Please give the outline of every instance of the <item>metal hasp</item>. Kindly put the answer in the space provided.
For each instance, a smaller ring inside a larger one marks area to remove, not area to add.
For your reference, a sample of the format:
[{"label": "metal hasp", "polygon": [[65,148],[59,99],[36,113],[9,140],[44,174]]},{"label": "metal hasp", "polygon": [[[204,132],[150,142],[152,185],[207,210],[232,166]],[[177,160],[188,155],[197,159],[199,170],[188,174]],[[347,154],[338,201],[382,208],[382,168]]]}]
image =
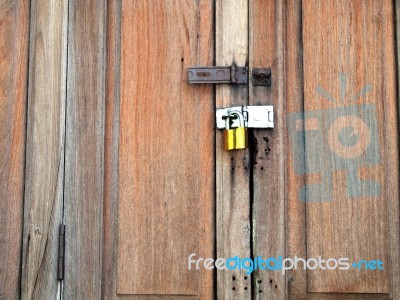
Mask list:
[{"label": "metal hasp", "polygon": [[269,68],[254,68],[252,72],[252,82],[253,86],[271,86],[271,69]]},{"label": "metal hasp", "polygon": [[244,84],[248,84],[248,67],[239,67],[232,65],[233,66],[223,67],[214,66],[210,67],[194,67],[188,68],[188,77],[189,83],[201,84],[202,83],[225,83]]},{"label": "metal hasp", "polygon": [[[273,106],[234,106],[236,107],[221,108],[216,110],[216,124],[218,129],[226,129],[226,118],[230,115],[232,111],[242,113],[244,118],[245,128],[274,128]],[[239,119],[230,118],[231,121],[230,128],[236,128],[240,127]]]}]

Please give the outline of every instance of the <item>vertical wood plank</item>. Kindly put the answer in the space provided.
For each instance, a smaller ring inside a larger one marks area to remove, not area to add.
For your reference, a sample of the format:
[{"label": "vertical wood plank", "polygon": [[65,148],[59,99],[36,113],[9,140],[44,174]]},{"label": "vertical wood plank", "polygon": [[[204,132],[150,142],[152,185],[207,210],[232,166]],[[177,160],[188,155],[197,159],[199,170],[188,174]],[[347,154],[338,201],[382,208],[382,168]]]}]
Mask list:
[{"label": "vertical wood plank", "polygon": [[[397,183],[390,179],[388,171],[397,164],[397,152],[391,144],[397,145],[397,133],[392,127],[397,118],[395,101],[393,28],[393,9],[391,1],[340,1],[326,4],[316,1],[303,2],[304,72],[304,107],[306,120],[316,120],[319,132],[326,134],[328,140],[319,144],[312,128],[304,128],[306,158],[309,169],[307,181],[307,257],[348,257],[352,261],[378,259],[386,263],[383,271],[360,271],[355,268],[344,271],[319,270],[308,271],[308,291],[313,292],[366,292],[389,293],[389,271],[393,261],[389,261],[389,251],[390,245],[388,215],[389,202],[398,201],[398,195],[393,198],[393,190],[397,190]],[[342,125],[353,130],[359,141],[353,147],[350,139],[344,140],[346,133],[340,129]],[[315,162],[322,167],[320,174],[314,167]],[[390,176],[397,177],[398,172],[395,167]],[[311,153],[318,148],[318,158]],[[313,24],[320,24],[318,31],[313,28]]]},{"label": "vertical wood plank", "polygon": [[206,297],[191,295],[192,296],[186,295],[118,295],[117,299],[124,300],[185,300],[206,299],[214,299],[214,298],[206,296]]},{"label": "vertical wood plank", "polygon": [[26,126],[25,121],[27,80],[29,30],[29,1],[6,1],[0,1],[0,123],[0,242],[0,299],[18,299],[20,295],[20,273],[21,269],[20,256],[22,247],[23,201],[25,133]]},{"label": "vertical wood plank", "polygon": [[102,299],[117,299],[116,288],[117,278],[116,267],[117,261],[118,227],[118,151],[119,125],[120,91],[120,73],[121,41],[120,37],[121,33],[121,1],[107,1],[107,20],[106,37],[107,57],[106,88],[105,117],[104,182],[103,234],[103,258],[102,281]]},{"label": "vertical wood plank", "polygon": [[[217,131],[216,142],[216,171],[217,219],[216,223],[217,231],[217,257],[227,258],[237,256],[242,258],[250,257],[250,238],[251,234],[250,217],[250,197],[249,193],[250,159],[248,150],[223,151],[222,131]],[[227,66],[234,64],[238,66],[245,66],[248,61],[248,0],[216,0],[216,65]],[[222,299],[232,299],[238,297],[242,299],[251,299],[251,276],[245,274],[244,270],[237,270],[233,271],[226,269],[217,271],[217,294]],[[226,85],[216,86],[216,108],[248,104],[248,86]]]},{"label": "vertical wood plank", "polygon": [[[395,176],[390,176],[393,183],[397,188],[390,191],[392,199],[389,203],[389,223],[390,225],[389,230],[391,243],[390,252],[390,257],[394,257],[396,259],[390,264],[392,265],[391,272],[391,294],[394,299],[400,298],[400,263],[395,264],[400,260],[399,255],[400,257],[400,221],[398,216],[400,215],[399,201],[395,201],[400,197],[399,187],[396,184]],[[397,111],[398,113],[397,118],[400,120],[399,111],[400,113],[400,1],[396,0],[394,9],[395,11],[394,20],[396,29],[395,46],[397,62]],[[392,130],[397,131],[392,133],[397,135],[397,141],[400,130],[400,121],[398,121],[396,126],[392,125]],[[389,151],[397,151],[394,149],[399,149],[399,146],[395,144],[391,144]],[[390,164],[394,163],[390,168],[394,168],[400,163],[391,161]],[[392,159],[396,159],[394,155],[391,155]]]},{"label": "vertical wood plank", "polygon": [[102,260],[103,206],[104,116],[105,97],[104,93],[105,85],[105,44],[106,6],[105,1],[86,1],[70,0],[69,5],[68,60],[67,73],[66,139],[65,154],[65,179],[64,222],[66,226],[66,266],[64,295],[66,299],[100,299],[101,293]]},{"label": "vertical wood plank", "polygon": [[[250,75],[254,68],[260,68],[271,67],[272,75],[272,87],[250,85],[249,105],[274,105],[275,129],[269,129],[253,130],[253,186],[252,220],[253,224],[253,256],[265,259],[272,257],[285,256],[286,249],[285,244],[286,239],[285,230],[285,206],[286,198],[285,194],[286,180],[286,132],[285,89],[286,85],[284,63],[285,46],[284,41],[285,21],[285,3],[280,0],[273,1],[251,0],[250,5],[250,48]],[[254,273],[253,280],[254,289],[253,294],[255,299],[285,299],[286,293],[286,283],[285,276],[280,272],[274,272],[258,270]]]},{"label": "vertical wood plank", "polygon": [[210,65],[212,61],[212,0],[192,1],[156,1],[137,1],[127,0],[122,2],[121,53],[121,95],[119,139],[119,176],[118,227],[117,293],[127,295],[159,295],[164,298],[170,295],[195,295],[206,300],[213,297],[213,273],[208,270],[188,270],[187,256],[195,252],[197,257],[212,257],[213,229],[214,175],[213,168],[214,108],[212,86],[192,86],[187,84],[187,67],[195,65]]},{"label": "vertical wood plank", "polygon": [[[291,70],[286,73],[287,81],[287,107],[288,115],[310,108],[310,103],[303,105],[303,84],[304,78],[312,78],[309,71],[319,69],[312,65],[320,63],[318,51],[308,46],[311,36],[317,41],[321,41],[318,31],[325,27],[324,22],[316,22],[321,25],[318,30],[313,25],[316,21],[303,23],[302,16],[302,8],[303,4],[299,1],[289,1],[286,9],[288,23],[286,32],[287,54],[287,70]],[[336,284],[337,288],[343,288],[341,293],[308,293],[307,271],[300,269],[290,271],[288,279],[290,297],[298,299],[398,299],[398,255],[399,239],[398,228],[398,193],[397,180],[392,181],[393,176],[385,177],[384,181],[390,188],[392,195],[386,195],[388,210],[387,219],[383,218],[382,222],[389,225],[385,233],[388,245],[386,249],[390,252],[389,259],[386,264],[391,280],[390,294],[347,294],[342,284]],[[299,145],[290,143],[288,157],[288,221],[288,257],[307,257],[307,240],[315,238],[310,237],[310,230],[306,228],[306,220],[310,219],[310,215],[306,213],[306,207],[316,204],[299,201],[299,188],[311,179],[305,175],[297,174],[293,167],[297,160],[305,159],[303,154],[303,158],[291,155]],[[376,62],[388,61],[386,67],[381,66],[380,71],[376,73],[385,75],[385,80],[381,81],[371,77],[376,86],[391,89],[393,77],[392,62],[394,56],[389,53],[393,50],[390,44],[390,25],[386,25],[384,31],[387,35],[389,43],[380,43],[373,48],[370,44],[369,49],[386,49],[381,51],[389,54],[384,60],[373,54],[368,55],[368,70],[376,68]],[[385,114],[390,110],[390,117],[379,124],[385,124],[385,135],[390,136],[391,141],[393,137],[396,144],[397,127],[392,118],[396,111],[390,103],[394,93],[386,92],[387,98],[383,97],[378,103],[384,102]],[[396,172],[397,166],[397,146],[387,139],[383,139],[384,146],[386,154],[392,152],[385,161],[386,168],[394,168],[390,173]],[[351,61],[346,60],[346,50],[339,58],[346,61],[345,66],[354,70],[352,63],[359,61],[360,66],[366,61],[359,47],[357,53],[358,60],[353,57]],[[391,6],[389,3],[382,4],[387,11],[372,7],[378,3],[370,1],[368,5],[368,10],[382,15],[386,15]],[[303,72],[303,30],[313,30],[313,34],[304,36],[304,52],[309,68]],[[379,24],[379,20],[386,20],[389,24],[392,17],[374,17],[373,26],[377,29],[382,28]],[[356,39],[362,39],[366,37],[379,40],[379,34],[371,35],[353,34],[352,37]],[[315,7],[308,12],[308,16],[328,16],[326,12],[322,14]],[[330,18],[324,17],[324,20],[332,20],[341,24],[347,23],[339,20],[338,14],[332,14]],[[335,35],[334,26],[330,25],[324,29],[328,28],[329,34],[323,34],[323,38]],[[318,237],[326,242],[332,241],[332,237],[325,234]],[[365,240],[359,237],[353,239],[350,249],[357,249],[352,245],[359,243],[358,239]],[[361,220],[360,224],[366,227],[371,226],[371,221]],[[325,57],[337,57],[326,52],[329,46],[322,52]],[[333,68],[339,62],[333,60],[327,65]],[[350,48],[358,42],[346,42],[346,47]],[[346,2],[346,10],[351,10],[352,3]],[[323,74],[329,74],[329,69],[325,64]],[[366,280],[356,279],[361,285],[365,284]],[[364,14],[367,10],[358,8],[358,12]],[[371,75],[368,71],[356,72],[357,76],[365,72]],[[329,218],[325,218],[320,224],[325,224]],[[325,8],[337,3],[324,4]],[[325,284],[331,279],[324,276]],[[359,293],[363,290],[362,286],[357,289]],[[342,34],[346,35],[346,30],[341,30]],[[389,80],[387,85],[380,84]],[[335,247],[340,246],[341,243],[336,243]],[[364,20],[372,20],[368,16]],[[311,5],[308,0],[305,5]],[[342,191],[342,198],[346,191]],[[368,237],[374,236],[371,232]],[[381,243],[380,248],[385,249]],[[334,201],[341,199],[336,197]],[[337,226],[343,227],[343,223]],[[313,225],[314,229],[319,227]],[[320,76],[315,76],[321,80]],[[321,274],[318,279],[322,279]],[[347,14],[339,14],[343,16]]]},{"label": "vertical wood plank", "polygon": [[[303,94],[303,51],[302,28],[302,1],[294,0],[288,0],[286,7],[286,34],[285,38],[286,50],[285,62],[286,66],[286,114],[304,111]],[[288,142],[287,161],[288,182],[287,189],[287,222],[286,222],[288,242],[287,243],[287,257],[307,257],[306,248],[306,203],[298,200],[298,189],[305,184],[305,176],[298,176],[293,169],[294,161],[292,158],[292,154],[297,145]],[[305,270],[299,268],[288,271],[287,278],[288,292],[290,296],[296,299],[306,299],[307,295],[307,275]],[[300,161],[304,157],[297,157]]]},{"label": "vertical wood plank", "polygon": [[64,170],[64,150],[66,83],[68,1],[57,1],[38,0],[31,3],[30,48],[27,127],[26,162],[25,184],[23,252],[22,285],[22,299],[55,299],[57,294],[57,278],[58,228],[62,221]]}]

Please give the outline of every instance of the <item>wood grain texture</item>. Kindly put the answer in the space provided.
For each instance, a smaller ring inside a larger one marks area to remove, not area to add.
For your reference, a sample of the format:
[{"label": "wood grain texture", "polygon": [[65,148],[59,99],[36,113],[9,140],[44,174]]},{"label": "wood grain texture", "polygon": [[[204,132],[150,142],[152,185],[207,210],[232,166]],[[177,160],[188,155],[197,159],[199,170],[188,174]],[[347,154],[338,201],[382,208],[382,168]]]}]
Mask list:
[{"label": "wood grain texture", "polygon": [[127,0],[122,2],[121,52],[121,94],[119,150],[119,216],[117,274],[117,293],[122,294],[139,294],[192,295],[206,300],[213,297],[213,271],[204,270],[200,271],[188,270],[187,260],[190,253],[196,253],[197,257],[213,257],[214,157],[213,153],[214,143],[214,110],[212,86],[190,86],[187,82],[187,68],[193,65],[212,65],[212,4],[211,0],[191,1],[135,1]]},{"label": "wood grain texture", "polygon": [[106,8],[105,1],[84,1],[70,0],[69,5],[69,13],[68,54],[66,122],[65,173],[64,223],[66,224],[66,266],[64,295],[65,299],[100,299],[101,295],[103,225],[102,227],[103,205],[104,131],[105,89],[105,40]]},{"label": "wood grain texture", "polygon": [[[286,74],[287,82],[291,82],[287,86],[287,109],[289,117],[293,112],[303,111],[309,103],[303,103],[303,82],[311,77],[309,72],[318,68],[313,65],[303,72],[303,54],[308,57],[307,64],[319,62],[321,58],[315,53],[320,53],[327,57],[337,57],[337,56],[313,49],[307,48],[307,42],[312,38],[318,41],[323,42],[315,31],[315,27],[310,27],[312,22],[302,24],[302,4],[298,1],[288,1],[286,13],[288,22],[286,32],[287,56],[287,70]],[[339,292],[335,294],[313,293],[308,293],[306,271],[300,269],[291,271],[288,278],[290,298],[296,299],[398,299],[398,263],[392,263],[398,259],[398,206],[397,196],[386,197],[388,207],[387,232],[390,236],[388,248],[391,252],[389,261],[386,265],[390,270],[391,282],[391,295],[385,294],[346,294],[341,292],[340,288],[344,289],[343,285],[337,285]],[[288,256],[292,258],[296,255],[300,257],[307,257],[307,240],[310,236],[306,229],[307,221],[310,215],[306,213],[306,206],[315,205],[315,203],[306,203],[298,200],[298,189],[307,182],[306,176],[297,174],[293,168],[296,158],[289,154],[288,159],[288,181],[288,221]],[[365,64],[369,62],[384,62],[378,54],[367,57],[361,56],[359,60],[352,57],[354,61]],[[392,137],[396,135],[396,129],[390,127],[397,123],[393,122],[385,122],[385,129]],[[331,61],[327,66],[336,67],[341,64],[348,66],[349,62],[339,55],[339,62]],[[384,47],[385,43],[378,42],[376,46],[370,48],[388,52],[390,57],[391,46]],[[391,181],[390,177],[385,177],[386,184],[391,185],[394,195],[397,195],[397,183]],[[387,66],[377,73],[391,77],[390,58]],[[353,38],[362,40],[366,37],[372,38],[376,35],[358,34],[351,34]],[[314,17],[320,15],[315,8],[309,10],[309,16]],[[385,98],[385,106],[390,108],[391,94],[388,90],[389,97]],[[379,20],[384,19],[389,23],[391,18],[382,16],[373,20],[379,24]],[[303,36],[303,30],[311,30],[314,28],[313,35]],[[336,20],[340,24],[347,24],[339,19],[337,14],[329,19]],[[331,237],[327,235],[322,237],[326,244],[330,242]],[[390,155],[391,159],[390,164],[398,165],[394,159],[396,155]],[[289,153],[293,153],[295,145],[290,143]],[[371,12],[380,12],[380,10],[369,6]],[[388,40],[390,35],[390,29],[386,31],[390,25],[386,25],[384,32],[388,32]],[[352,42],[347,42],[346,47],[353,45],[358,43]],[[365,14],[366,9],[358,9],[359,13]],[[369,226],[370,222],[363,221],[361,225]],[[397,146],[391,145],[392,151],[397,151]],[[390,8],[392,4],[384,3],[385,8]],[[321,20],[319,28],[325,30]],[[333,26],[326,25],[331,33]],[[322,69],[326,72],[329,68],[325,65]],[[353,240],[354,245],[360,237]],[[382,27],[374,23],[377,29]],[[365,73],[358,71],[358,76]],[[339,223],[339,228],[345,224]],[[327,221],[324,217],[322,224]],[[304,37],[304,53],[303,50],[303,39]],[[360,45],[364,42],[357,41]],[[387,144],[388,139],[383,139]],[[349,249],[354,249],[352,244]],[[341,59],[346,62],[340,63]],[[363,283],[361,279],[357,282]],[[396,111],[392,108],[392,113]],[[344,195],[347,191],[342,191]]]},{"label": "wood grain texture", "polygon": [[22,286],[22,299],[56,299],[58,285],[57,278],[58,233],[59,226],[62,222],[63,204],[64,157],[65,125],[67,29],[68,1],[49,1],[39,0],[31,2],[30,49],[27,127],[25,188],[24,215]]},{"label": "wood grain texture", "polygon": [[[303,51],[302,28],[302,1],[294,0],[288,0],[286,6],[286,34],[285,38],[286,50],[285,60],[286,70],[285,76],[286,84],[286,114],[304,111],[303,90]],[[287,238],[287,248],[286,252],[288,257],[307,257],[306,246],[306,203],[298,200],[298,187],[305,185],[305,176],[299,176],[293,169],[294,161],[291,154],[297,146],[287,142],[288,147],[287,152],[287,175],[287,220],[286,224]],[[307,280],[306,270],[300,269],[293,269],[287,272],[287,282],[290,299],[307,299]]]},{"label": "wood grain texture", "polygon": [[25,132],[26,126],[25,122],[26,104],[29,33],[29,1],[0,1],[0,122],[0,234],[0,299],[18,299],[20,295],[20,273],[21,269],[20,254],[22,250],[23,198],[24,170]]},{"label": "wood grain texture", "polygon": [[118,150],[119,124],[120,86],[120,62],[121,46],[120,42],[121,26],[121,1],[107,1],[107,24],[106,35],[107,45],[107,57],[106,88],[105,117],[104,182],[103,234],[103,260],[102,283],[102,299],[116,299],[116,284],[117,280],[116,275],[118,232]]},{"label": "wood grain texture", "polygon": [[[250,158],[248,150],[223,151],[222,131],[218,130],[216,138],[216,202],[217,257],[227,258],[237,256],[242,258],[249,257],[251,253],[250,240],[251,235],[250,216],[250,194],[249,189],[250,167]],[[229,66],[233,64],[240,66],[248,65],[248,1],[242,0],[216,0],[216,66]],[[230,270],[226,269],[217,271],[217,294],[220,299],[251,299],[251,276],[245,274],[245,270]],[[216,108],[248,104],[248,85],[216,85]]]},{"label": "wood grain texture", "polygon": [[[399,201],[394,200],[400,198],[398,188],[390,191],[393,198],[389,203],[389,222],[390,226],[389,228],[391,244],[390,251],[390,257],[398,258],[400,255],[399,247],[400,243],[400,221],[399,214],[400,216]],[[394,9],[395,11],[396,36],[395,41],[395,47],[397,50],[397,101],[398,113],[400,110],[400,74],[399,76],[400,68],[400,1],[396,0]],[[392,264],[391,277],[391,291],[393,299],[400,298],[400,263],[396,263],[396,259]],[[399,121],[395,127],[395,122],[390,126],[393,126],[392,130],[395,131],[391,134],[397,134],[397,138],[398,140],[399,128]],[[391,144],[390,147],[392,147],[389,151],[395,151],[400,148],[396,144]],[[392,168],[396,168],[398,162],[390,166]],[[390,176],[391,180],[396,180],[394,176]],[[395,160],[395,157],[391,158]],[[393,164],[391,160],[390,164]],[[399,114],[397,117],[400,118]]]},{"label": "wood grain texture", "polygon": [[125,300],[185,300],[206,299],[214,299],[212,298],[202,298],[198,296],[180,295],[130,295],[120,295],[119,294],[118,299]]},{"label": "wood grain texture", "polygon": [[[284,1],[279,0],[272,1],[253,0],[249,2],[250,8],[250,18],[249,22],[250,34],[250,58],[249,63],[250,69],[271,67],[272,75],[272,87],[250,85],[249,105],[274,105],[275,129],[253,129],[253,146],[254,156],[252,160],[253,166],[253,198],[252,211],[253,233],[253,256],[266,258],[284,256],[286,251],[285,244],[286,239],[285,230],[286,150],[285,89],[286,85],[284,69],[285,49],[284,41],[285,19],[284,13],[285,7]],[[253,276],[253,283],[254,289],[253,294],[255,299],[286,299],[286,283],[285,276],[280,272],[272,272],[257,270]]]},{"label": "wood grain texture", "polygon": [[[391,1],[336,1],[322,4],[318,1],[305,1],[303,6],[304,78],[304,110],[309,114],[304,117],[318,120],[318,129],[327,137],[318,147],[318,137],[313,129],[304,128],[306,158],[308,166],[306,203],[307,211],[307,257],[348,257],[351,261],[379,259],[385,263],[384,271],[360,271],[354,268],[346,271],[317,270],[308,272],[308,291],[313,292],[332,292],[387,293],[390,289],[389,273],[392,266],[398,265],[398,255],[389,255],[390,245],[388,209],[398,198],[398,182],[390,177],[398,177],[397,162],[397,132],[393,125],[397,123],[393,34],[393,9]],[[313,167],[314,163],[322,166],[319,173]],[[351,141],[352,136],[358,136],[359,141]],[[317,151],[320,155],[314,156],[311,151]],[[317,31],[312,24],[320,24]]]},{"label": "wood grain texture", "polygon": [[307,297],[305,298],[299,298],[293,297],[293,299],[297,299],[318,300],[392,300],[397,298],[394,298],[388,294],[371,294],[373,293],[365,294],[352,294],[336,293],[338,294],[330,293],[309,293]]}]

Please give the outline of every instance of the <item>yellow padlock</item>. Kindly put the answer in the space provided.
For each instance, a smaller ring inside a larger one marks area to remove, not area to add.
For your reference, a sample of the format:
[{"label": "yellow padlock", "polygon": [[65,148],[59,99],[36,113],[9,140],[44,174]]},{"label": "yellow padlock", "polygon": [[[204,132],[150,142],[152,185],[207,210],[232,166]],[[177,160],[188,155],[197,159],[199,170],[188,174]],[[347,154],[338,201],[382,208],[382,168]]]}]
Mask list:
[{"label": "yellow padlock", "polygon": [[[223,133],[224,143],[224,150],[232,150],[243,149],[247,148],[248,142],[247,133],[247,129],[245,126],[244,117],[241,112],[236,111],[230,113],[226,119],[226,128]],[[239,120],[239,127],[235,128],[230,128],[231,124],[231,118],[236,116]]]}]

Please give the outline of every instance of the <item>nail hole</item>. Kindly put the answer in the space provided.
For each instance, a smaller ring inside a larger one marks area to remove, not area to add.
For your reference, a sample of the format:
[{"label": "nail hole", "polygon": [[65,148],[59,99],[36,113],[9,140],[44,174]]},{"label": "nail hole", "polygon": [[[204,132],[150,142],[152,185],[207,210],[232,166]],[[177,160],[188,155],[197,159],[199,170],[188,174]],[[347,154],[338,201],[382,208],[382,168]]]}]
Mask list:
[{"label": "nail hole", "polygon": [[235,291],[235,287],[232,287],[232,290]]},{"label": "nail hole", "polygon": [[270,283],[274,282],[272,281],[274,280],[270,279]]},{"label": "nail hole", "polygon": [[258,280],[258,283],[262,283],[262,280]]},{"label": "nail hole", "polygon": [[262,290],[259,290],[259,293],[262,293]]},{"label": "nail hole", "polygon": [[235,281],[236,279],[236,277],[234,276],[232,276],[232,280]]},{"label": "nail hole", "polygon": [[279,286],[275,285],[275,289],[276,288]]},{"label": "nail hole", "polygon": [[249,288],[245,287],[244,286],[244,290],[247,290]]},{"label": "nail hole", "polygon": [[244,279],[247,280],[248,278],[249,277],[245,276]]},{"label": "nail hole", "polygon": [[263,166],[262,168],[261,166],[261,170],[264,170]]}]

